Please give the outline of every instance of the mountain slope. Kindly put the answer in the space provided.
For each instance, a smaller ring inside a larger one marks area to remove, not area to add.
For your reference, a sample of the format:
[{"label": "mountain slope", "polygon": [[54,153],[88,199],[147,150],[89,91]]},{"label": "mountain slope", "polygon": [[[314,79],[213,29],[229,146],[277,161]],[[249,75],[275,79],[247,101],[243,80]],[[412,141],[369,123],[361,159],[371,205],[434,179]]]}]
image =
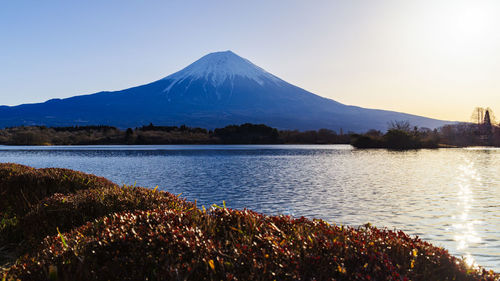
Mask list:
[{"label": "mountain slope", "polygon": [[383,130],[387,128],[388,122],[396,120],[407,120],[415,125],[432,128],[442,126],[446,122],[423,117],[388,111],[367,109],[344,105],[333,100],[318,96],[284,81],[230,51],[208,54],[180,71],[152,83],[115,92],[102,92],[90,95],[77,96],[65,99],[55,99],[42,103],[0,107],[0,127],[26,125],[68,126],[98,124],[124,127],[134,127],[152,123],[159,125],[185,125],[212,128],[241,123],[262,123],[282,129],[298,129],[302,130],[324,128],[363,131],[373,128]]}]

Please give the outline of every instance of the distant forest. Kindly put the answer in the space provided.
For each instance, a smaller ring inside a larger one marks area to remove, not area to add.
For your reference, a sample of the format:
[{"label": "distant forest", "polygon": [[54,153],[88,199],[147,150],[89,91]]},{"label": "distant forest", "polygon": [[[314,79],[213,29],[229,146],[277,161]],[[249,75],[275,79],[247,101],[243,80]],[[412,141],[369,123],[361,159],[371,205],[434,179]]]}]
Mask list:
[{"label": "distant forest", "polygon": [[151,124],[133,129],[129,128],[125,130],[110,126],[86,126],[64,127],[24,126],[7,128],[0,130],[0,145],[115,145],[119,144],[136,145],[169,144],[350,144],[350,135],[338,134],[334,131],[326,129],[322,129],[315,131],[280,130],[261,124],[248,124],[232,125],[212,130],[201,128],[193,128],[185,126],[156,126]]},{"label": "distant forest", "polygon": [[483,146],[491,146],[500,147],[500,125],[495,125],[493,112],[488,108],[475,108],[471,119],[475,122],[469,123],[459,123],[451,125],[446,125],[437,129],[431,130],[427,128],[422,128],[414,127],[408,122],[403,121],[397,122],[392,122],[389,126],[387,132],[383,133],[381,131],[371,130],[363,134],[355,134],[351,135],[351,144],[358,148],[378,148],[401,149],[412,149],[427,148],[450,147]]},{"label": "distant forest", "polygon": [[371,130],[363,134],[357,134],[350,132],[346,134],[337,134],[334,130],[322,129],[315,131],[280,130],[261,124],[252,124],[232,125],[212,130],[183,126],[156,126],[151,124],[133,129],[129,128],[125,130],[110,126],[85,126],[63,127],[25,126],[7,128],[0,130],[0,145],[122,145],[189,144],[351,144],[358,148],[418,149],[423,148],[480,146],[493,146],[500,147],[500,126],[492,124],[490,113],[486,110],[479,117],[477,123],[460,123],[444,126],[434,130],[416,127],[405,121],[397,121],[390,123],[386,132]]}]

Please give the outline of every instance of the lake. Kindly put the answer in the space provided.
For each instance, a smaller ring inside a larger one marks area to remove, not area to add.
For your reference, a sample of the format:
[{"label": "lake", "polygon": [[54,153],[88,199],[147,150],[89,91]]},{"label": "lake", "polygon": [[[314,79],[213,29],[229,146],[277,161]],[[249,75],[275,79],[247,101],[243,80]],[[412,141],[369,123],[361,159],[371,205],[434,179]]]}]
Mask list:
[{"label": "lake", "polygon": [[268,214],[284,214],[322,219],[330,222],[355,226],[369,222],[375,226],[401,230],[448,249],[453,255],[465,257],[471,264],[476,263],[499,272],[500,265],[500,149],[483,148],[423,150],[402,152],[383,150],[357,150],[347,145],[166,145],[162,146],[90,146],[40,147],[0,146],[0,162],[13,162],[38,167],[63,167],[87,172],[108,178],[119,184],[136,184],[140,186],[155,187],[183,196],[189,200],[197,200],[199,206],[225,203],[230,208],[247,208]]}]

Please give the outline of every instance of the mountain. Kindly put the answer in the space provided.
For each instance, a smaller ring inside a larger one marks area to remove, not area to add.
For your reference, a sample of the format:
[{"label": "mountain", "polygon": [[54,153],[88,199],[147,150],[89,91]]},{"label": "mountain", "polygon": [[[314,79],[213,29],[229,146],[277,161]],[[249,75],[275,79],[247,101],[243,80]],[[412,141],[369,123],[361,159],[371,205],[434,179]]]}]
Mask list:
[{"label": "mountain", "polygon": [[330,99],[321,97],[286,82],[230,51],[208,54],[180,71],[152,83],[114,92],[102,92],[63,99],[54,99],[41,103],[0,107],[0,127],[27,125],[63,126],[86,125],[111,125],[124,128],[140,126],[151,123],[158,125],[184,125],[208,128],[222,127],[230,124],[253,123],[261,123],[282,129],[296,129],[303,130],[325,128],[348,131],[365,131],[371,129],[385,130],[390,121],[408,120],[411,124],[425,127],[434,128],[444,125],[444,121],[396,112],[370,109],[345,105]]}]

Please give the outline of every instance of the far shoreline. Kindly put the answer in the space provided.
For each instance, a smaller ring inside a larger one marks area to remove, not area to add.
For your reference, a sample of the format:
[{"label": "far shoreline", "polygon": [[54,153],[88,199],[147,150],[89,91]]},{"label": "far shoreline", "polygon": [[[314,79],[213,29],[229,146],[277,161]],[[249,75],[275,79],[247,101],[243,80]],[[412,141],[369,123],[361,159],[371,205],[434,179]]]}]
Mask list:
[{"label": "far shoreline", "polygon": [[342,128],[339,135],[336,131],[329,129],[321,129],[304,131],[294,130],[282,130],[270,127],[264,124],[255,124],[247,123],[239,125],[229,125],[223,128],[217,128],[212,130],[182,126],[156,126],[151,124],[133,129],[129,128],[125,130],[116,127],[105,125],[63,127],[25,126],[0,129],[0,145],[15,146],[67,146],[78,145],[82,146],[133,145],[314,145],[349,144],[356,148],[363,149],[379,149],[402,150],[475,147],[500,147],[500,127],[492,126],[489,131],[476,124],[463,124],[447,125],[438,129],[412,127],[408,122],[394,122],[389,127],[387,131],[371,130],[361,134],[350,131],[344,134]]}]

